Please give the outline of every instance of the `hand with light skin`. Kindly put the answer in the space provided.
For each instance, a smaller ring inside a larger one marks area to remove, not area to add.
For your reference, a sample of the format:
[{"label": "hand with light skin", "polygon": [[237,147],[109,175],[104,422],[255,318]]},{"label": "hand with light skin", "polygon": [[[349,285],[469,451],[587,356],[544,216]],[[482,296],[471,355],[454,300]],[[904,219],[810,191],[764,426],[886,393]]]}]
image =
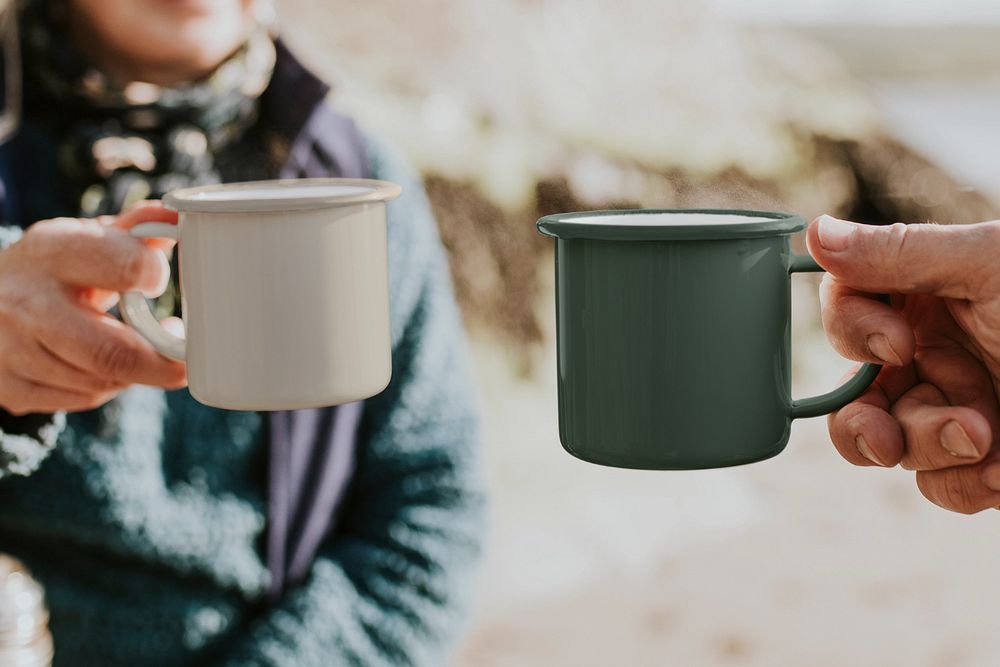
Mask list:
[{"label": "hand with light skin", "polygon": [[[116,303],[119,291],[137,290],[159,294],[169,275],[164,254],[156,250],[171,245],[163,240],[139,241],[124,231],[143,221],[176,222],[176,213],[147,202],[119,216],[90,220],[68,218],[38,222],[28,229],[21,240],[0,252],[0,406],[12,414],[84,410],[102,405],[130,384],[144,384],[176,389],[186,384],[185,364],[162,357],[139,334],[105,312]],[[180,85],[203,78],[240,47],[253,23],[253,0],[69,0],[59,4],[66,14],[75,44],[89,60],[117,80],[145,82],[167,86]],[[168,318],[163,325],[177,334],[183,327],[177,318]]]},{"label": "hand with light skin", "polygon": [[[117,302],[119,291],[139,290],[153,295],[162,292],[169,278],[165,254],[156,248],[169,247],[169,241],[139,241],[125,230],[143,221],[176,222],[177,213],[147,202],[115,218],[93,220],[65,218],[39,222],[29,227],[21,239],[0,253],[0,406],[15,415],[37,412],[76,411],[99,407],[132,383],[179,389],[187,383],[185,365],[161,356],[138,333],[105,312]],[[170,322],[167,326],[175,329],[180,322]]]},{"label": "hand with light skin", "polygon": [[[916,472],[917,487],[930,501],[944,508],[968,514],[1000,506],[1000,228],[1000,221],[948,226],[930,224],[867,226],[821,216],[806,232],[809,251],[826,272],[821,291],[823,323],[834,347],[849,359],[886,364],[873,384],[860,398],[828,417],[831,439],[843,457],[857,466],[900,466]],[[874,294],[890,293],[892,306],[876,301]]]}]

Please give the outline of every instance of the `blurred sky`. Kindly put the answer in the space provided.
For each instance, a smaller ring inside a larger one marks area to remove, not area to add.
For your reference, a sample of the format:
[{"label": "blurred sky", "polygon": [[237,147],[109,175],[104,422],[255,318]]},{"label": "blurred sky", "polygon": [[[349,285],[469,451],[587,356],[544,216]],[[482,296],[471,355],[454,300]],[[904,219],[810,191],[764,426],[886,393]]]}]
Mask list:
[{"label": "blurred sky", "polygon": [[1000,2],[979,0],[761,0],[705,0],[725,17],[745,22],[780,25],[803,30],[837,52],[857,76],[867,81],[871,96],[880,109],[886,130],[939,163],[967,186],[1000,199],[1000,107],[1000,62],[995,57],[996,30],[1000,27]]},{"label": "blurred sky", "polygon": [[743,0],[709,0],[708,4],[730,16],[755,21],[785,23],[818,24],[888,24],[894,26],[902,25],[981,24],[985,23],[1000,24],[1000,3],[987,0],[813,0],[806,2],[799,0],[758,0],[754,2]]}]

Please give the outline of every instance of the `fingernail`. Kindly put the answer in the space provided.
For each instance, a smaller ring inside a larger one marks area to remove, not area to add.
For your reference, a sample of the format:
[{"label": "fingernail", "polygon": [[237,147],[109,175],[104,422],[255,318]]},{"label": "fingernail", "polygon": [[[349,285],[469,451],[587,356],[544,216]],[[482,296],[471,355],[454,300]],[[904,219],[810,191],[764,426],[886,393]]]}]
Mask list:
[{"label": "fingernail", "polygon": [[832,251],[840,251],[845,250],[848,246],[850,237],[854,232],[854,225],[850,223],[834,218],[828,215],[823,215],[819,217],[818,237],[820,244],[824,249]]},{"label": "fingernail", "polygon": [[983,484],[992,490],[996,491],[1000,491],[1000,463],[994,463],[985,468],[981,477]]},{"label": "fingernail", "polygon": [[964,458],[978,458],[979,453],[976,447],[960,424],[957,421],[953,420],[946,423],[940,433],[941,446],[955,457]]},{"label": "fingernail", "polygon": [[874,453],[862,435],[858,435],[855,439],[856,446],[858,450],[865,458],[879,466],[885,467],[885,465]]},{"label": "fingernail", "polygon": [[902,366],[903,362],[891,345],[887,337],[883,334],[870,334],[866,340],[869,351],[876,357],[886,363],[896,366]]},{"label": "fingernail", "polygon": [[[170,271],[169,263],[164,252],[157,251],[156,256],[159,267],[156,271],[156,275],[147,277],[155,277],[157,280],[156,286],[151,289],[144,289],[140,291],[149,299],[157,298],[164,293],[169,283]],[[147,275],[153,271],[146,271]]]}]

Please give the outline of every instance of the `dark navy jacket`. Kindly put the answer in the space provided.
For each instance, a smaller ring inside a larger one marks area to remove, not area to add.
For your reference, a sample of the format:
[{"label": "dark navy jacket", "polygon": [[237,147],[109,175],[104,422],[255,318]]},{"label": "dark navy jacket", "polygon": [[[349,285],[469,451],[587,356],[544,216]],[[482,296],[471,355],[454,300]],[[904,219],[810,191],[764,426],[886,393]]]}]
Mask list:
[{"label": "dark navy jacket", "polygon": [[[0,419],[0,549],[25,561],[46,588],[59,665],[261,667],[345,665],[446,665],[445,650],[458,633],[485,530],[482,479],[478,470],[478,431],[460,318],[453,298],[447,264],[428,201],[417,176],[385,146],[360,133],[323,101],[328,88],[304,70],[281,45],[273,81],[261,100],[261,119],[252,136],[282,142],[287,157],[272,176],[369,175],[401,183],[404,195],[389,204],[388,242],[393,379],[384,391],[362,403],[330,409],[260,414],[218,410],[197,404],[186,391],[133,386],[100,410],[66,415],[63,431],[44,426],[53,416]],[[54,159],[52,152],[27,150],[27,141],[44,141],[27,124],[14,140],[0,148],[0,182],[8,186],[0,203],[6,225],[24,225],[57,213],[46,193]],[[0,226],[0,233],[17,232],[17,226]]]}]

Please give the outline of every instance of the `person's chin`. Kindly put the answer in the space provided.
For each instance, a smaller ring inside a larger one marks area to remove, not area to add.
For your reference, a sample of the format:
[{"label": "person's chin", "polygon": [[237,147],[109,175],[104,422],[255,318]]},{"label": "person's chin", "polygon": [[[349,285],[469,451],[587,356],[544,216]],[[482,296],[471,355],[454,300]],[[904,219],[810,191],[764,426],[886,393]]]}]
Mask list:
[{"label": "person's chin", "polygon": [[219,0],[147,0],[172,10],[197,12],[202,13],[210,11],[220,4]]},{"label": "person's chin", "polygon": [[223,11],[228,11],[227,5],[231,5],[238,4],[233,0],[146,0],[157,5],[163,11],[189,16],[214,14]]},{"label": "person's chin", "polygon": [[198,53],[205,53],[207,57],[215,57],[217,49],[225,49],[227,45],[239,43],[246,31],[245,22],[241,17],[229,17],[221,18],[215,14],[201,15],[176,16],[171,20],[162,20],[154,29],[146,32],[150,43],[157,43],[159,52],[183,54],[187,52],[196,58]]}]

